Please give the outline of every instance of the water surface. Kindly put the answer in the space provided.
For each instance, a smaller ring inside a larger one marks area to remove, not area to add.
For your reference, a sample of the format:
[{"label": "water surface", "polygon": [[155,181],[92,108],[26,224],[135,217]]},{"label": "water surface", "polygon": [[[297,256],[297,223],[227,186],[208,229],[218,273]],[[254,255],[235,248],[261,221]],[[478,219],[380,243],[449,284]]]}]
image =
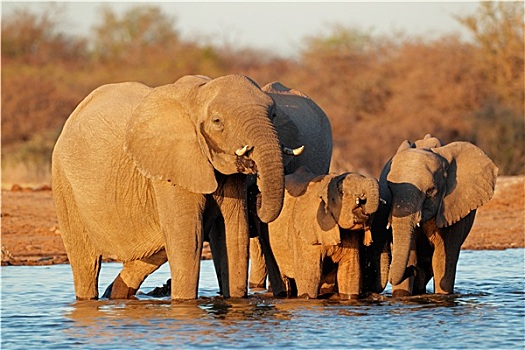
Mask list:
[{"label": "water surface", "polygon": [[[36,266],[2,266],[1,349],[111,349],[206,348],[215,349],[258,348],[265,349],[286,348],[303,349],[336,348],[471,349],[523,349],[525,345],[525,328],[524,249],[499,251],[462,251],[456,281],[456,296],[429,295],[401,300],[391,300],[389,287],[382,295],[363,301],[352,301],[277,299],[254,294],[245,299],[225,300],[217,296],[218,289],[212,261],[202,261],[198,301],[172,302],[167,298],[157,298],[141,295],[137,301],[75,301],[70,265]],[[140,291],[148,292],[166,282],[169,277],[169,267],[165,265],[145,281]],[[101,293],[119,272],[121,264],[103,264],[99,289]]]}]

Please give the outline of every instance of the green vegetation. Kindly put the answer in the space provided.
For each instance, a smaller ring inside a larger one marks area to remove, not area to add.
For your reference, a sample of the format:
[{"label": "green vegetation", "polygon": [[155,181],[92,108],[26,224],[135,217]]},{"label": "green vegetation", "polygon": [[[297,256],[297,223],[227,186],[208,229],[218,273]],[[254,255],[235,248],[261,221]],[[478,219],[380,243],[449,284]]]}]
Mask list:
[{"label": "green vegetation", "polygon": [[58,30],[60,23],[52,10],[39,16],[25,10],[2,20],[2,172],[4,183],[49,183],[49,160],[53,145],[65,120],[79,102],[96,87],[109,82],[138,81],[154,86],[170,83],[187,74],[202,74],[214,77],[232,73],[247,74],[262,86],[276,80],[304,92],[316,101],[330,117],[334,131],[335,149],[334,170],[362,170],[376,176],[404,139],[415,140],[431,132],[444,141],[467,140],[479,145],[495,161],[503,175],[523,174],[525,170],[524,73],[524,2],[481,2],[475,15],[455,18],[472,32],[473,41],[465,42],[454,36],[445,36],[431,41],[394,34],[390,37],[380,37],[368,31],[337,25],[327,35],[305,38],[300,56],[295,60],[284,58],[273,52],[263,52],[245,48],[217,47],[195,41],[183,41],[176,28],[176,20],[166,16],[156,7],[138,6],[119,16],[106,7],[101,9],[101,22],[94,26],[91,37],[72,37]]}]

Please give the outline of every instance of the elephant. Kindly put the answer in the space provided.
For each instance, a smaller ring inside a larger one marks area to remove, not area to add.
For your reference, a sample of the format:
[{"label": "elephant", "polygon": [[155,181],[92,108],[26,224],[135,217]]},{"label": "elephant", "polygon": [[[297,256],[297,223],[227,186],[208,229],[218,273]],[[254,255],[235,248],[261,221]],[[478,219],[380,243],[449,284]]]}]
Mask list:
[{"label": "elephant", "polygon": [[295,173],[285,176],[285,195],[283,209],[276,220],[268,224],[270,245],[283,279],[288,281],[288,295],[315,298],[319,296],[321,282],[333,264],[337,264],[337,288],[342,299],[360,297],[362,283],[360,254],[361,246],[370,243],[365,241],[370,230],[370,223],[379,203],[379,187],[376,178],[350,172],[339,174],[316,175],[305,167],[301,167]]},{"label": "elephant", "polygon": [[276,104],[254,81],[244,75],[229,75],[213,79],[203,76],[183,76],[174,83],[154,88],[135,82],[129,82],[103,85],[92,92],[79,104],[67,120],[53,150],[52,161],[52,179],[54,199],[62,237],[73,272],[76,299],[98,299],[98,277],[102,255],[123,262],[123,269],[106,292],[110,298],[132,298],[146,277],[168,260],[170,266],[172,299],[197,299],[200,261],[204,231],[219,215],[222,219],[218,232],[225,239],[224,250],[212,252],[222,256],[223,292],[224,297],[244,297],[247,293],[249,237],[246,209],[246,186],[247,176],[256,174],[258,190],[256,213],[262,222],[271,222],[280,214],[284,195],[284,173],[281,149],[276,131],[270,120]]},{"label": "elephant", "polygon": [[[285,174],[294,172],[297,168],[303,165],[309,165],[316,174],[325,174],[329,170],[332,151],[332,135],[330,121],[326,115],[318,105],[303,93],[297,90],[288,88],[279,82],[272,82],[261,88],[274,100],[275,106],[270,119],[276,130],[282,149],[282,157]],[[251,260],[250,269],[250,288],[265,286],[268,274],[275,296],[286,294],[285,286],[280,278],[280,274],[274,258],[269,248],[267,234],[267,225],[258,218],[256,209],[259,191],[255,175],[248,175],[247,180],[247,188],[248,198],[247,202],[250,227],[250,254]],[[223,294],[222,281],[224,279],[221,267],[225,255],[220,253],[224,248],[224,241],[220,232],[223,225],[220,213],[211,213],[207,211],[204,230],[206,240],[210,242],[211,249],[220,289],[219,294]],[[133,278],[143,281],[149,273],[149,269],[139,269],[135,268]],[[104,297],[110,297],[116,281],[107,288]],[[165,263],[166,259],[160,252],[157,259],[159,264]]]},{"label": "elephant", "polygon": [[[489,201],[494,192],[498,169],[489,157],[478,147],[468,142],[458,141],[443,145],[440,140],[427,134],[424,139],[412,143],[406,140],[399,147],[396,153],[383,168],[379,180],[381,198],[385,200],[388,209],[374,218],[383,228],[382,235],[392,235],[392,259],[390,269],[390,280],[394,297],[422,294],[426,293],[426,284],[434,277],[434,293],[439,294],[453,294],[457,265],[461,247],[472,227],[477,209]],[[373,230],[377,230],[378,225],[373,225]]]},{"label": "elephant", "polygon": [[[391,202],[391,194],[385,181],[380,181],[380,201],[378,209],[374,215],[374,219],[371,226],[372,242],[370,245],[363,247],[361,266],[362,266],[363,282],[363,293],[380,293],[384,291],[387,285],[392,257],[391,245],[392,241],[392,230],[389,223],[391,208],[389,205]],[[413,143],[406,141],[402,144],[412,148],[426,148],[439,147],[442,145],[442,141],[428,133],[424,138]],[[389,199],[388,204],[385,199]]]},{"label": "elephant", "polygon": [[[262,88],[275,102],[276,108],[272,120],[281,143],[285,148],[283,154],[283,163],[285,175],[293,173],[302,166],[308,167],[311,172],[319,175],[328,173],[332,155],[332,131],[330,121],[322,109],[310,98],[299,90],[291,89],[277,81],[268,84]],[[280,275],[271,252],[268,247],[267,226],[258,220],[251,209],[252,226],[250,245],[250,265],[249,284],[250,288],[266,288],[266,280],[268,275],[274,294],[278,295],[285,292],[284,285],[280,284]],[[251,196],[248,203],[253,209],[255,201],[253,194],[257,192],[257,187],[251,186],[248,191]]]}]

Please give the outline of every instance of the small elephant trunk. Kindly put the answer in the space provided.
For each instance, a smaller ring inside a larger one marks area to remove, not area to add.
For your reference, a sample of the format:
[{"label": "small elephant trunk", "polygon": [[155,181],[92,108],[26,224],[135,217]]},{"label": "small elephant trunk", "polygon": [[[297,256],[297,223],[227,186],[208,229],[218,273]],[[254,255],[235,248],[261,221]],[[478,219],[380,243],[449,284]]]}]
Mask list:
[{"label": "small elephant trunk", "polygon": [[366,202],[363,207],[363,212],[369,216],[377,211],[379,204],[379,192],[378,183],[375,179],[371,178],[366,181],[364,188],[365,193],[366,197]]}]

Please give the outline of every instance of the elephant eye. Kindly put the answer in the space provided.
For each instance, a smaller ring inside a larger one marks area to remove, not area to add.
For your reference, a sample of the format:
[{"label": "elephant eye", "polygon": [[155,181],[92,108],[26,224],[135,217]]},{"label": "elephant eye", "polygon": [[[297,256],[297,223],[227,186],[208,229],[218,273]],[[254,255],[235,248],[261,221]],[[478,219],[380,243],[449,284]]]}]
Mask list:
[{"label": "elephant eye", "polygon": [[344,195],[344,191],[342,182],[341,181],[337,183],[337,189],[340,195],[342,196]]},{"label": "elephant eye", "polygon": [[430,197],[434,197],[437,193],[437,191],[435,187],[430,187],[426,192],[426,196],[430,198]]},{"label": "elephant eye", "polygon": [[213,115],[211,119],[211,123],[213,127],[214,128],[218,130],[222,130],[224,126],[223,122],[221,117],[217,115]]}]

